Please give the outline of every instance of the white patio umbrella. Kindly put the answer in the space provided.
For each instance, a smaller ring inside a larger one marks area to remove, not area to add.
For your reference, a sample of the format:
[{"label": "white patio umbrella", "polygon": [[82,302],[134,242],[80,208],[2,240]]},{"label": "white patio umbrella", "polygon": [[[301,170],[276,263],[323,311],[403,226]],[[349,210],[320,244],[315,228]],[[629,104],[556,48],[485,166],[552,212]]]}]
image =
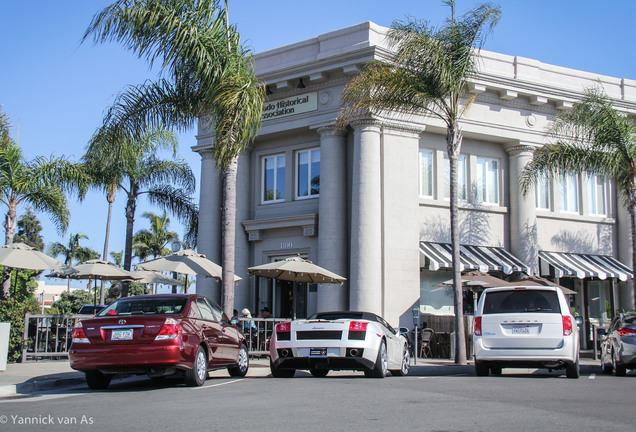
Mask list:
[{"label": "white patio umbrella", "polygon": [[[201,276],[211,277],[220,280],[222,279],[222,270],[221,266],[206,258],[206,256],[189,249],[179,251],[167,256],[135,264],[139,269],[154,271],[167,271],[186,274],[186,287],[187,285],[187,276],[194,274]],[[236,274],[233,281],[242,280]]]},{"label": "white patio umbrella", "polygon": [[293,298],[293,318],[296,319],[296,299],[295,292],[297,283],[315,283],[319,284],[328,283],[340,284],[347,279],[298,256],[282,260],[248,268],[249,273],[256,276],[279,280],[290,281],[294,283],[292,294]]},{"label": "white patio umbrella", "polygon": [[13,268],[36,270],[38,271],[45,270],[66,270],[71,271],[70,267],[55,259],[41,252],[34,248],[23,243],[12,243],[14,244],[4,245],[0,248],[0,265]]},{"label": "white patio umbrella", "polygon": [[147,284],[157,285],[157,284],[177,286],[184,286],[184,283],[178,280],[171,277],[155,271],[143,270],[135,270],[130,273],[141,278],[135,281],[137,282]]},{"label": "white patio umbrella", "polygon": [[0,265],[15,269],[25,269],[38,271],[47,270],[61,270],[73,272],[71,268],[59,261],[41,252],[34,248],[23,243],[12,243],[14,244],[4,245],[0,248]]},{"label": "white patio umbrella", "polygon": [[135,276],[130,272],[116,266],[112,263],[100,260],[89,260],[70,268],[74,271],[60,271],[47,275],[49,277],[56,277],[78,279],[120,280],[136,280],[142,278],[139,276]]}]

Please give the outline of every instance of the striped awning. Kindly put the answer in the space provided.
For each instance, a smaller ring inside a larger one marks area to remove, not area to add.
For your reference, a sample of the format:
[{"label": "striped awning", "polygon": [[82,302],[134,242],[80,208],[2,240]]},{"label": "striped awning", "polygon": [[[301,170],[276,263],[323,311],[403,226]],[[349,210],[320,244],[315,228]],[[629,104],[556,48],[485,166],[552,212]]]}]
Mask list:
[{"label": "striped awning", "polygon": [[596,277],[603,280],[610,278],[617,278],[624,282],[632,277],[632,270],[627,266],[610,256],[573,253],[539,251],[539,262],[542,275],[550,275],[556,277],[561,277],[574,276],[581,279],[589,277]]},{"label": "striped awning", "polygon": [[[501,271],[506,274],[510,274],[514,272],[522,272],[530,274],[531,270],[529,266],[525,264],[504,249],[499,247],[480,246],[460,245],[460,271],[477,270],[482,272],[495,271]],[[421,241],[420,246],[421,255],[424,259],[422,262],[422,267],[431,270],[447,269],[452,268],[452,263],[451,244],[445,243],[427,242]]]}]

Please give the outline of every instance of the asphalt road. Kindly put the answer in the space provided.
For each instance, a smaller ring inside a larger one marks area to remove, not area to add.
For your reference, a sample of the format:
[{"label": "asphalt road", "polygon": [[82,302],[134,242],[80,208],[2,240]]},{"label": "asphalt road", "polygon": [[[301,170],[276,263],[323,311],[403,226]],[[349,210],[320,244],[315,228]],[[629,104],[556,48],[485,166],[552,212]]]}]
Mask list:
[{"label": "asphalt road", "polygon": [[79,430],[102,431],[174,431],[415,431],[419,432],[528,431],[635,431],[636,413],[632,401],[636,380],[636,370],[621,378],[602,375],[599,367],[583,367],[581,379],[576,380],[543,371],[505,369],[501,377],[475,377],[472,367],[443,366],[438,367],[417,366],[408,377],[366,378],[362,373],[332,372],[327,378],[315,378],[304,372],[291,379],[260,377],[239,379],[222,377],[209,378],[201,388],[186,388],[178,378],[155,380],[133,378],[113,382],[107,391],[93,392],[81,387],[10,399],[0,399],[0,431],[68,431]]}]

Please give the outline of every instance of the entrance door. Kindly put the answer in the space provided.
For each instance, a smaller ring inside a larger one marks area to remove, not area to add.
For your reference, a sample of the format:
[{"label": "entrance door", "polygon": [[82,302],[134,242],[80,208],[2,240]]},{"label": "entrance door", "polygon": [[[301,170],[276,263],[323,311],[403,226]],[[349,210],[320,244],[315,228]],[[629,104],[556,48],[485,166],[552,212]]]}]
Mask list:
[{"label": "entrance door", "polygon": [[292,318],[294,309],[296,310],[296,318],[307,318],[307,283],[299,283],[295,284],[289,281],[275,281],[275,290],[278,294],[277,295],[279,316],[287,318]]}]

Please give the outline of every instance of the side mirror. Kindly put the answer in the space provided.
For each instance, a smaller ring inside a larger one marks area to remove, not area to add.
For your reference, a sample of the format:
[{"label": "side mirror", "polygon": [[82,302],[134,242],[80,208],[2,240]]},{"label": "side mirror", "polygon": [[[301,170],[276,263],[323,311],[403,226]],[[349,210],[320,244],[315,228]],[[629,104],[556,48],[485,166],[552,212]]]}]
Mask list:
[{"label": "side mirror", "polygon": [[399,330],[399,334],[401,335],[405,335],[409,333],[411,331],[408,328],[404,327],[400,327]]},{"label": "side mirror", "polygon": [[582,317],[578,316],[576,318],[575,316],[575,321],[578,326],[583,325],[584,321]]}]

